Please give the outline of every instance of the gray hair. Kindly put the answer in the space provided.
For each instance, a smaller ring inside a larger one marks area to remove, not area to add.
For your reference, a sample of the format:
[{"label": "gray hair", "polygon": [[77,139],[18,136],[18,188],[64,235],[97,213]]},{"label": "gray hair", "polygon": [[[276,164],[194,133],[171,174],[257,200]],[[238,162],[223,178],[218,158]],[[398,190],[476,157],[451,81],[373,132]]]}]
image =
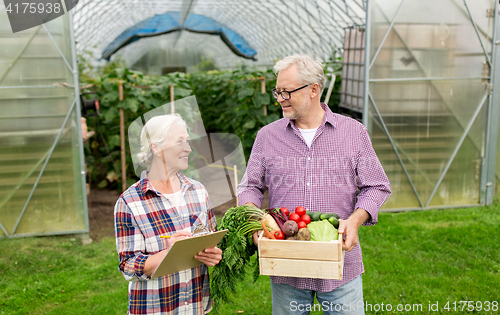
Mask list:
[{"label": "gray hair", "polygon": [[295,54],[278,61],[274,66],[274,71],[277,76],[280,71],[284,70],[288,68],[294,64],[297,65],[299,72],[299,79],[301,84],[312,84],[316,83],[319,85],[320,93],[324,88],[326,79],[324,73],[323,67],[320,61],[308,55],[303,55]]},{"label": "gray hair", "polygon": [[137,155],[140,164],[149,167],[152,161],[153,155],[151,148],[151,142],[161,146],[168,138],[168,133],[171,127],[175,124],[179,124],[187,128],[187,125],[180,115],[176,114],[169,114],[167,115],[163,115],[155,116],[148,120],[142,129],[140,137],[141,147],[140,151]]}]

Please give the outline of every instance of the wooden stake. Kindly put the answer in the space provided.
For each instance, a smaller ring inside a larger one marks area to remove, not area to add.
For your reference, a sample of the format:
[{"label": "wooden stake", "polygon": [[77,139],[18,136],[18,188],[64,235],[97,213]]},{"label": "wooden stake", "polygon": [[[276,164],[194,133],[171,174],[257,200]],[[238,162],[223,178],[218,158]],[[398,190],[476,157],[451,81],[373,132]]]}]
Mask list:
[{"label": "wooden stake", "polygon": [[175,113],[174,96],[174,85],[170,85],[170,89],[171,101],[171,112],[172,114]]},{"label": "wooden stake", "polygon": [[[261,78],[261,92],[263,95],[266,91],[265,83],[266,79],[264,76],[262,77]],[[264,116],[267,116],[267,105],[264,105],[263,108]]]},{"label": "wooden stake", "polygon": [[[127,189],[126,176],[126,170],[125,149],[125,135],[124,116],[124,112],[123,108],[119,108],[120,116],[120,133],[121,155],[121,161],[122,183],[122,191],[125,191]],[[123,101],[124,97],[123,90],[123,83],[119,83],[119,101]]]}]

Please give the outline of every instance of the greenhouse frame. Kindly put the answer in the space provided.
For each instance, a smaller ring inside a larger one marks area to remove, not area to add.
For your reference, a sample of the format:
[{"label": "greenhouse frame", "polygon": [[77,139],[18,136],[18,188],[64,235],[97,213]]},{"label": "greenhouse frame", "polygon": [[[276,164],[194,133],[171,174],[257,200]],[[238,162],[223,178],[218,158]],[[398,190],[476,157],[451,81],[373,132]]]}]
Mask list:
[{"label": "greenhouse frame", "polygon": [[500,43],[499,2],[492,0],[272,0],[266,1],[152,0],[62,1],[69,12],[51,21],[19,32],[12,31],[5,7],[0,6],[0,174],[0,236],[13,237],[62,234],[88,234],[87,185],[81,118],[82,111],[78,57],[85,55],[95,67],[120,57],[132,68],[151,74],[160,75],[175,71],[188,71],[206,57],[223,69],[246,66],[268,69],[280,58],[296,53],[310,54],[326,62],[341,55],[342,71],[340,86],[340,104],[334,104],[339,112],[359,120],[367,127],[375,150],[391,182],[392,195],[380,211],[400,211],[487,205],[500,196],[499,120],[500,116]]}]

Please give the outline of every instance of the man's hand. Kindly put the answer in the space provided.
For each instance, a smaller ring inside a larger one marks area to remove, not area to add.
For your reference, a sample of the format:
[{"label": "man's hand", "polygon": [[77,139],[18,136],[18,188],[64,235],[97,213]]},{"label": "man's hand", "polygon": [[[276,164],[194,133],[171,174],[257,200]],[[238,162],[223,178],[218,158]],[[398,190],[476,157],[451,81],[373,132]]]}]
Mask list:
[{"label": "man's hand", "polygon": [[258,239],[263,232],[264,231],[260,230],[255,232],[254,232],[252,236],[253,241],[256,246],[258,246]]},{"label": "man's hand", "polygon": [[207,265],[208,266],[212,267],[219,263],[222,257],[222,250],[217,247],[212,247],[214,248],[208,248],[194,256],[195,259]]},{"label": "man's hand", "polygon": [[345,236],[344,243],[343,241],[342,249],[350,251],[357,246],[358,242],[358,230],[361,225],[368,220],[370,216],[366,210],[359,208],[351,214],[351,215],[348,219],[344,220],[340,220],[338,232],[340,233],[339,237]]}]

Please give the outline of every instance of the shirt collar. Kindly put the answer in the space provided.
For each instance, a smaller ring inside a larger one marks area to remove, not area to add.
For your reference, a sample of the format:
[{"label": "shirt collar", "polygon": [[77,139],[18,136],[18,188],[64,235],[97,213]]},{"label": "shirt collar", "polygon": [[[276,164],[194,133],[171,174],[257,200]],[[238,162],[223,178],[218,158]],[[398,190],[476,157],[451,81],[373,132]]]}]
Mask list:
[{"label": "shirt collar", "polygon": [[[141,174],[140,185],[140,187],[144,195],[146,195],[147,191],[151,191],[157,194],[158,194],[157,190],[153,187],[149,180],[147,176],[148,175],[148,171],[144,170]],[[182,173],[177,171],[177,175],[180,181],[181,185],[181,190],[186,190],[191,186],[193,185],[189,178],[188,178]]]},{"label": "shirt collar", "polygon": [[[327,122],[333,127],[336,128],[337,124],[337,119],[329,107],[329,106],[324,103],[320,103],[320,105],[325,112],[325,113],[322,124],[321,123],[320,127],[324,126]],[[285,118],[286,122],[285,127],[285,129],[287,129],[289,125],[291,128],[297,128],[294,122],[294,121]]]}]

